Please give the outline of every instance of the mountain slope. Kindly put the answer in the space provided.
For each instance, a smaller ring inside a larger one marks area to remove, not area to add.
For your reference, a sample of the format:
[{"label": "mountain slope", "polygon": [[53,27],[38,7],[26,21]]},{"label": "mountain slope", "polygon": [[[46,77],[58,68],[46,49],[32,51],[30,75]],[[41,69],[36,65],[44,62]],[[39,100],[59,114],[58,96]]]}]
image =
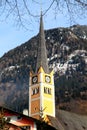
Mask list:
[{"label": "mountain slope", "polygon": [[[48,54],[49,68],[54,68],[55,83],[56,91],[56,104],[62,109],[68,110],[68,108],[66,107],[69,102],[72,104],[72,101],[78,99],[84,101],[82,100],[87,100],[87,26],[84,26],[77,25],[67,28],[57,28],[45,31],[46,38],[47,54]],[[5,54],[0,59],[0,105],[4,105],[12,108],[17,111],[21,111],[25,108],[28,108],[28,98],[29,78],[29,72],[32,66],[33,70],[35,70],[37,55],[37,49],[38,35],[37,35],[25,43],[12,50],[11,50]],[[71,112],[72,108],[71,106],[70,110]],[[75,112],[75,107],[73,111]]]}]

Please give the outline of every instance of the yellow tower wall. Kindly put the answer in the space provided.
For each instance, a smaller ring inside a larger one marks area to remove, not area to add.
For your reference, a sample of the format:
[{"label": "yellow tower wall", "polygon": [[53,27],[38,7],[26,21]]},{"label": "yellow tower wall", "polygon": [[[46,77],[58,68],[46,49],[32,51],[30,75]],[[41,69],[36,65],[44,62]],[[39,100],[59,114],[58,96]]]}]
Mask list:
[{"label": "yellow tower wall", "polygon": [[[31,116],[38,119],[39,117],[40,119],[40,111],[44,112],[43,113],[44,118],[46,114],[47,115],[50,115],[54,117],[55,117],[55,97],[54,82],[53,71],[49,74],[45,73],[42,67],[39,68],[41,69],[39,69],[37,74],[31,74],[30,76],[30,80],[29,95],[29,110],[30,116]],[[37,81],[36,83],[33,83],[32,80],[34,76],[36,76],[38,80]],[[50,82],[48,82],[46,81],[46,77],[50,77]],[[38,88],[38,92],[37,90]]]}]

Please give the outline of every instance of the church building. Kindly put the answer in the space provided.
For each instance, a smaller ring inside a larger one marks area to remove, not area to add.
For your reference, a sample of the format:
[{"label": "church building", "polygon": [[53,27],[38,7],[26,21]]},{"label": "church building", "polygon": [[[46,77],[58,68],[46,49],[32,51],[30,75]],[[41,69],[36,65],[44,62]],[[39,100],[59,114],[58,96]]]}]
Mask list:
[{"label": "church building", "polygon": [[47,114],[49,116],[55,117],[55,94],[54,79],[54,75],[53,77],[54,73],[53,70],[49,70],[49,68],[47,58],[47,53],[45,41],[45,36],[43,24],[43,17],[41,12],[40,20],[39,37],[38,43],[37,44],[38,48],[37,53],[37,60],[35,73],[34,71],[30,71],[29,88],[29,116],[30,116],[37,119],[45,118]]}]

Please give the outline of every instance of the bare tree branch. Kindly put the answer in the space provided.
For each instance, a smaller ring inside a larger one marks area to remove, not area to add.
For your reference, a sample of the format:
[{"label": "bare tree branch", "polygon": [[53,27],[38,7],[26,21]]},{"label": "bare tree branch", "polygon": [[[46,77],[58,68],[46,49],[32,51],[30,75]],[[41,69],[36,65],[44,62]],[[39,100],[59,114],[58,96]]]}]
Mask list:
[{"label": "bare tree branch", "polygon": [[12,5],[8,0],[6,0],[6,5],[7,3],[10,8],[8,11],[7,15],[6,16],[7,19],[10,15],[11,14],[13,13],[16,8],[16,4],[14,4],[13,8]]},{"label": "bare tree branch", "polygon": [[87,3],[83,1],[79,0],[76,0],[76,2],[77,2],[83,7],[87,7]]},{"label": "bare tree branch", "polygon": [[39,15],[35,15],[30,12],[29,8],[28,8],[26,3],[25,0],[23,0],[25,8],[30,16],[35,17],[39,17]]},{"label": "bare tree branch", "polygon": [[[28,21],[31,21],[31,19],[36,17],[37,19],[40,15],[36,12],[32,13],[33,9],[30,9],[30,5],[32,1],[33,4],[39,5],[37,6],[40,7],[41,3],[37,1],[39,0],[29,0],[31,1],[27,0],[2,0],[3,4],[2,3],[2,8],[0,5],[0,16],[5,16],[3,17],[6,18],[6,19],[12,15],[13,15],[14,22],[15,20],[18,24],[19,25],[26,28],[26,16],[28,16]],[[63,14],[65,10],[63,9],[67,9],[68,14],[67,15],[69,14],[71,20],[74,20],[75,16],[80,16],[78,17],[87,16],[87,0],[50,0],[47,8],[43,11],[43,15],[46,15],[51,8],[55,6],[55,9],[54,9],[56,12],[56,14],[60,12],[58,11],[62,11]],[[44,3],[46,3],[45,1]],[[1,21],[1,17],[0,18]],[[44,4],[43,5],[44,7]]]},{"label": "bare tree branch", "polygon": [[49,10],[52,6],[54,4],[55,0],[52,1],[52,2],[44,13],[43,15],[45,15]]}]

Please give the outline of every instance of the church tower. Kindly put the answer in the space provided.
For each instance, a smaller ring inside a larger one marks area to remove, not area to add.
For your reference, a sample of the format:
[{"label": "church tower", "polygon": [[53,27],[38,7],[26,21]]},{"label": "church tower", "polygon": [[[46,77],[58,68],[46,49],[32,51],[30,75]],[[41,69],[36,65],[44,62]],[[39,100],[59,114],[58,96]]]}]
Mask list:
[{"label": "church tower", "polygon": [[30,71],[29,88],[29,116],[33,117],[34,118],[39,119],[43,117],[43,118],[47,115],[49,115],[55,117],[55,96],[54,81],[53,70],[50,71],[48,66],[47,55],[46,47],[45,42],[45,37],[43,23],[42,13],[41,12],[40,23],[39,36],[38,45],[37,56],[36,71],[34,72]]}]

